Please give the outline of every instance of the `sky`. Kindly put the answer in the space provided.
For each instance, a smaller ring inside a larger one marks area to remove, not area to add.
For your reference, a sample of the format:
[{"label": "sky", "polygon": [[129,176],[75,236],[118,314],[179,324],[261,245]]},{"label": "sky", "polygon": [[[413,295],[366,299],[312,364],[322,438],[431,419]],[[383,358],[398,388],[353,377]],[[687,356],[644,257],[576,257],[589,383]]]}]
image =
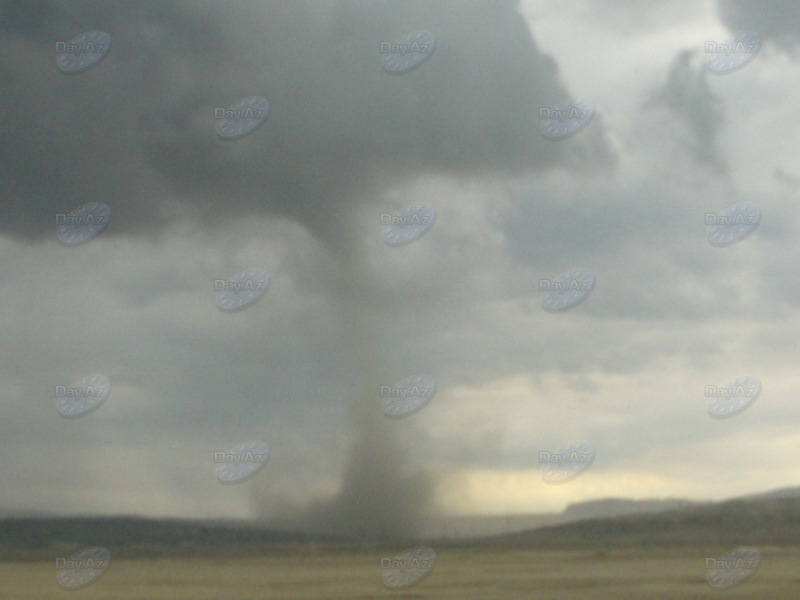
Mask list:
[{"label": "sky", "polygon": [[[5,459],[0,464],[0,507],[76,514],[243,518],[310,531],[389,534],[414,530],[423,515],[516,514],[561,510],[571,503],[605,497],[713,500],[800,484],[795,328],[800,327],[800,279],[796,273],[800,171],[797,82],[800,9],[794,1],[594,1],[362,0],[182,2],[36,2],[0,7],[0,295],[0,396]],[[748,237],[724,248],[709,244],[705,215],[746,203],[761,208],[761,222]],[[109,377],[112,391],[96,411],[68,420],[57,411],[56,389],[95,373]],[[418,373],[435,377],[436,393],[422,409],[401,419],[384,415],[380,390]],[[543,310],[540,282],[579,268],[592,271],[596,286],[582,303],[560,313]],[[705,43],[726,41],[742,29],[758,32],[763,48],[743,69],[722,75],[709,72]],[[259,472],[234,486],[219,483],[214,456],[252,439],[267,443],[270,458]],[[435,52],[414,70],[395,75],[382,68],[381,45],[420,29],[435,35]],[[596,114],[586,126],[567,139],[547,140],[540,130],[540,110],[578,97],[593,101]],[[56,46],[92,29],[109,33],[112,47],[101,61],[79,74],[58,70]],[[110,206],[111,222],[99,235],[77,246],[59,242],[56,217],[93,201]],[[220,311],[214,284],[254,267],[271,276],[267,294],[243,311]],[[596,459],[579,477],[559,486],[544,481],[540,454],[580,441],[593,445]],[[255,131],[237,140],[221,139],[214,111],[254,95],[269,100],[269,116]],[[712,418],[705,390],[743,376],[759,377],[762,392],[750,407],[729,419]],[[434,227],[402,247],[384,243],[381,215],[397,215],[417,204],[436,208]]]}]

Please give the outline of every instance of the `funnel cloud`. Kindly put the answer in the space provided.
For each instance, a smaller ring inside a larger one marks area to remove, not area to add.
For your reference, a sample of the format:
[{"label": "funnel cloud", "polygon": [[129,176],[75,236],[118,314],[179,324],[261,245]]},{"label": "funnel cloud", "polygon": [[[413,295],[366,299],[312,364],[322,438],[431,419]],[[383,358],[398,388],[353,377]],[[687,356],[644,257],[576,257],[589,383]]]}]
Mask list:
[{"label": "funnel cloud", "polygon": [[[0,113],[6,115],[0,133],[0,233],[25,242],[45,242],[53,237],[54,215],[89,201],[106,201],[116,215],[104,236],[164,238],[183,221],[205,228],[212,244],[215,230],[228,221],[249,215],[288,218],[303,226],[336,257],[335,285],[327,292],[343,325],[339,347],[359,377],[349,392],[348,421],[352,438],[338,491],[333,497],[311,499],[300,513],[263,515],[273,523],[289,517],[310,529],[376,538],[413,536],[420,516],[432,511],[434,474],[408,458],[403,432],[407,427],[384,418],[377,403],[379,385],[396,377],[394,366],[381,360],[381,323],[405,298],[377,298],[364,258],[369,254],[360,225],[376,213],[383,191],[431,174],[458,178],[501,177],[550,168],[575,156],[594,155],[600,163],[611,160],[599,125],[571,147],[552,145],[538,135],[538,107],[551,106],[569,96],[553,61],[538,49],[514,1],[472,2],[465,12],[460,1],[361,2],[336,0],[315,2],[160,3],[142,2],[128,4],[43,2],[6,13],[0,56],[5,92],[0,101]],[[69,78],[55,68],[55,44],[93,28],[110,33],[113,49],[99,65]],[[382,71],[380,44],[420,28],[436,35],[437,52],[415,71],[395,77]],[[252,95],[268,99],[270,118],[252,134],[235,141],[220,139],[215,130],[215,110]]]}]

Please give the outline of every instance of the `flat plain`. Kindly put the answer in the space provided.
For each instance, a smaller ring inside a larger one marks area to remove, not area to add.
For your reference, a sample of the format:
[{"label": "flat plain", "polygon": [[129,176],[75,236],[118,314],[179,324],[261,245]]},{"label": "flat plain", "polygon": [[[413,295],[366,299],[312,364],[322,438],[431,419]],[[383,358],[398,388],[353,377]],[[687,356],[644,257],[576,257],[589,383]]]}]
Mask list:
[{"label": "flat plain", "polygon": [[529,550],[446,549],[438,552],[434,570],[415,586],[391,590],[382,585],[380,557],[392,557],[393,552],[278,554],[241,558],[205,558],[113,559],[107,572],[94,582],[78,590],[64,590],[57,585],[55,562],[5,562],[0,565],[0,600],[86,599],[145,600],[379,599],[398,598],[461,600],[529,599],[558,600],[680,599],[767,598],[773,600],[794,599],[800,596],[800,548],[761,548],[761,566],[750,579],[728,590],[715,589],[706,582],[705,558],[720,556],[732,548],[670,548],[555,551]]}]

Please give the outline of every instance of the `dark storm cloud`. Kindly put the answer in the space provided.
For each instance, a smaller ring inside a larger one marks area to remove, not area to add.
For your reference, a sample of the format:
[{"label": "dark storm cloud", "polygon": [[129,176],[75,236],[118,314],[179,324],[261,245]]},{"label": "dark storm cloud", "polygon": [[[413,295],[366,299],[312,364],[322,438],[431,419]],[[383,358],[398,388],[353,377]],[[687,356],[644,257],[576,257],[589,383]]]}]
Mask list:
[{"label": "dark storm cloud", "polygon": [[[436,2],[194,3],[36,3],[14,12],[7,8],[0,72],[4,86],[0,165],[0,217],[4,233],[29,239],[52,235],[55,215],[89,201],[106,201],[115,211],[107,235],[158,230],[179,214],[203,219],[209,225],[247,212],[281,214],[298,220],[329,241],[338,236],[356,202],[373,202],[381,189],[426,172],[501,175],[552,166],[565,159],[566,146],[546,143],[537,132],[538,106],[550,106],[566,97],[552,60],[539,52],[513,2],[472,2],[468,11],[454,0]],[[398,77],[381,70],[379,45],[414,29],[429,29],[438,37],[435,56],[420,69]],[[216,137],[213,110],[250,95],[264,95],[272,104],[267,124],[250,137],[230,143]],[[55,68],[55,44],[94,28],[111,33],[112,51],[98,66],[78,75],[65,75]],[[593,156],[608,154],[602,141],[594,138]]]},{"label": "dark storm cloud", "polygon": [[682,143],[695,161],[723,174],[727,173],[727,166],[717,147],[717,141],[725,123],[721,99],[711,91],[708,81],[709,73],[705,63],[697,59],[698,53],[692,50],[687,50],[680,53],[674,60],[671,66],[665,84],[654,93],[648,107],[666,107],[685,127],[686,135],[682,136]]},{"label": "dark storm cloud", "polygon": [[759,33],[765,41],[773,44],[777,47],[795,54],[800,42],[800,4],[792,0],[776,0],[768,2],[760,2],[756,0],[720,0],[718,4],[718,12],[722,21],[731,31],[746,30],[753,30]]},{"label": "dark storm cloud", "polygon": [[[179,88],[177,80],[169,75],[179,61],[177,57],[192,55],[202,64],[203,54],[224,46],[213,28],[197,22],[189,10],[185,15],[149,2],[135,3],[88,2],[84,3],[35,2],[5,7],[0,75],[4,93],[0,97],[0,190],[3,233],[25,239],[54,235],[55,213],[68,211],[85,202],[104,201],[113,206],[113,224],[108,233],[113,234],[119,221],[126,232],[146,223],[151,228],[159,214],[159,188],[153,181],[143,153],[149,125],[156,126],[153,115],[162,114]],[[112,36],[112,52],[98,67],[77,75],[64,75],[55,66],[55,44],[91,29],[106,29]],[[183,29],[196,31],[198,36],[186,36],[186,43],[168,35],[179,22]],[[196,42],[199,38],[206,40],[206,46]]]}]

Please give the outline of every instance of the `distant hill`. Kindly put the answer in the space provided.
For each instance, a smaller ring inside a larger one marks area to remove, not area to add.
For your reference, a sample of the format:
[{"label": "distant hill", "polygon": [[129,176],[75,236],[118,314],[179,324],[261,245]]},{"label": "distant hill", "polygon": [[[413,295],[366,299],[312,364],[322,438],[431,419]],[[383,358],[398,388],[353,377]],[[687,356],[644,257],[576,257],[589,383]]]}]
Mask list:
[{"label": "distant hill", "polygon": [[[443,532],[442,538],[460,539],[491,536],[518,532],[550,526],[555,526],[593,519],[605,519],[630,515],[658,513],[670,510],[689,509],[693,507],[712,506],[714,502],[700,502],[677,498],[636,500],[624,498],[605,498],[569,504],[561,513],[537,513],[525,515],[493,516],[468,516],[443,518],[431,521],[429,529],[435,533]],[[789,498],[800,498],[800,487],[783,489],[730,499],[750,501]]]},{"label": "distant hill", "polygon": [[796,545],[800,535],[800,497],[790,497],[764,500],[735,500],[649,514],[630,515],[604,519],[590,519],[513,534],[486,538],[482,543],[495,546],[512,547],[582,548],[593,547],[679,545]]},{"label": "distant hill", "polygon": [[0,508],[0,520],[5,519],[36,518],[48,518],[57,517],[57,514],[43,511],[16,509],[4,509]]},{"label": "distant hill", "polygon": [[76,551],[89,546],[102,546],[108,548],[114,557],[138,557],[220,555],[246,555],[285,551],[298,552],[305,551],[320,543],[334,548],[346,543],[332,537],[310,538],[306,535],[271,531],[236,522],[210,524],[205,522],[127,517],[66,517],[68,518],[18,519],[7,519],[0,521],[0,560],[23,560],[56,556],[67,557]]},{"label": "distant hill", "polygon": [[[412,540],[442,546],[473,544],[498,547],[555,548],[605,548],[623,546],[714,545],[796,545],[800,535],[800,488],[787,488],[716,503],[700,503],[677,499],[637,500],[610,498],[572,504],[561,513],[489,517],[453,517],[429,521],[427,538]],[[207,521],[126,517],[19,517],[20,511],[0,511],[0,560],[49,559],[68,556],[84,547],[98,545],[108,548],[116,558],[212,556],[220,558],[281,552],[312,553],[334,550],[362,550],[406,542],[399,540],[367,541],[278,531],[239,521]],[[467,536],[481,539],[466,541]]]},{"label": "distant hill", "polygon": [[667,510],[702,505],[685,499],[659,499],[637,500],[618,498],[607,498],[571,504],[561,513],[541,513],[501,516],[464,516],[432,518],[427,524],[426,529],[445,539],[465,539],[510,533],[594,518],[605,518],[633,514],[652,513]]},{"label": "distant hill", "polygon": [[789,488],[783,488],[769,492],[739,497],[736,499],[747,500],[778,499],[785,498],[796,498],[800,497],[800,487],[793,487]]},{"label": "distant hill", "polygon": [[429,518],[421,528],[435,538],[446,539],[472,539],[488,536],[522,531],[565,522],[561,513],[535,513],[531,514],[500,516],[477,515],[473,516],[442,516]]},{"label": "distant hill", "polygon": [[609,498],[570,504],[561,515],[565,521],[570,521],[597,518],[604,518],[634,514],[649,513],[690,507],[700,505],[698,503],[683,499],[658,499],[636,500],[617,498]]}]

